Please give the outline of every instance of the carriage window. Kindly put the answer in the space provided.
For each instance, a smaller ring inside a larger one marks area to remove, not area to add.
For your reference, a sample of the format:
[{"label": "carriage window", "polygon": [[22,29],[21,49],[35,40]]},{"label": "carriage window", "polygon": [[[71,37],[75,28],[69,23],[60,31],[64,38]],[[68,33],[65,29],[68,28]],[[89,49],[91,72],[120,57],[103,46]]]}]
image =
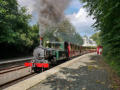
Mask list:
[{"label": "carriage window", "polygon": [[60,49],[60,44],[55,44],[55,49]]}]

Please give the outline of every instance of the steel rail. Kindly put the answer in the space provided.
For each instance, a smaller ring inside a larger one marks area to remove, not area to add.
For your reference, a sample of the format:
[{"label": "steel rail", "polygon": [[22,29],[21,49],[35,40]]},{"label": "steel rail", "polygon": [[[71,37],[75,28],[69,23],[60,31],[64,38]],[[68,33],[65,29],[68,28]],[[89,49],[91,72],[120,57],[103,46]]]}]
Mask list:
[{"label": "steel rail", "polygon": [[25,61],[28,61],[34,58],[32,57],[30,58],[18,59],[15,60],[3,61],[0,62],[0,65],[5,64],[12,63]]}]

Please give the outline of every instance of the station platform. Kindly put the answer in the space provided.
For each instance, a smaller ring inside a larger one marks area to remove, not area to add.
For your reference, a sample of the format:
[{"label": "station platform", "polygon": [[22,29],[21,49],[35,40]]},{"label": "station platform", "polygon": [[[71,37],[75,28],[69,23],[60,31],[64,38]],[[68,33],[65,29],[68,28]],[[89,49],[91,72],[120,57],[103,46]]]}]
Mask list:
[{"label": "station platform", "polygon": [[[12,87],[5,89],[6,90],[26,90],[24,89],[31,90],[113,90],[111,86],[112,81],[111,80],[109,76],[109,74],[104,68],[101,64],[101,56],[100,56],[95,53],[89,53],[91,54],[86,54],[76,58],[58,66],[53,68],[53,69],[48,70],[42,73],[41,76],[34,76],[34,78],[30,79],[31,80],[20,82],[22,83],[17,84],[18,86],[13,85]],[[35,83],[35,78],[38,83],[35,84]],[[34,86],[29,87],[31,86],[29,85],[33,85]],[[28,88],[23,88],[25,86]],[[34,83],[34,84],[29,84],[32,83]]]}]

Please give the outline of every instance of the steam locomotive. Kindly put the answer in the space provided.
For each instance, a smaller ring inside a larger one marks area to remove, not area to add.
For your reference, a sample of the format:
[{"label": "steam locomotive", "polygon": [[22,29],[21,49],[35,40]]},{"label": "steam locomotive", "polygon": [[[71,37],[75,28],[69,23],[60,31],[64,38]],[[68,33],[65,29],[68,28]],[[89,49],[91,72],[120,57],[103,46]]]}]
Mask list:
[{"label": "steam locomotive", "polygon": [[33,53],[34,59],[31,61],[32,65],[32,69],[35,70],[33,71],[37,73],[41,71],[41,69],[45,68],[49,68],[50,66],[50,65],[54,64],[53,65],[57,63],[60,60],[68,60],[73,57],[81,55],[89,52],[93,52],[96,51],[96,47],[86,47],[77,45],[67,42],[47,42],[45,45],[36,47]]}]

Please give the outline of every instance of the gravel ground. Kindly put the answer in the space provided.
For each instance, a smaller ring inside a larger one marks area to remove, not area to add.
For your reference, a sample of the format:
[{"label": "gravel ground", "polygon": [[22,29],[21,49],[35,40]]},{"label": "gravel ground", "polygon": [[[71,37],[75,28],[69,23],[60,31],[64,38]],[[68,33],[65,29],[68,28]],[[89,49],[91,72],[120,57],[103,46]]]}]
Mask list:
[{"label": "gravel ground", "polygon": [[118,89],[113,89],[112,85],[112,81],[109,77],[109,74],[103,66],[102,64],[101,66],[101,56],[96,55],[96,53],[91,53],[93,54],[88,54],[84,56],[84,57],[79,60],[76,61],[72,64],[67,67],[63,68],[61,68],[61,70],[57,73],[49,77],[45,80],[41,82],[35,86],[29,89],[30,90],[116,90]]}]

